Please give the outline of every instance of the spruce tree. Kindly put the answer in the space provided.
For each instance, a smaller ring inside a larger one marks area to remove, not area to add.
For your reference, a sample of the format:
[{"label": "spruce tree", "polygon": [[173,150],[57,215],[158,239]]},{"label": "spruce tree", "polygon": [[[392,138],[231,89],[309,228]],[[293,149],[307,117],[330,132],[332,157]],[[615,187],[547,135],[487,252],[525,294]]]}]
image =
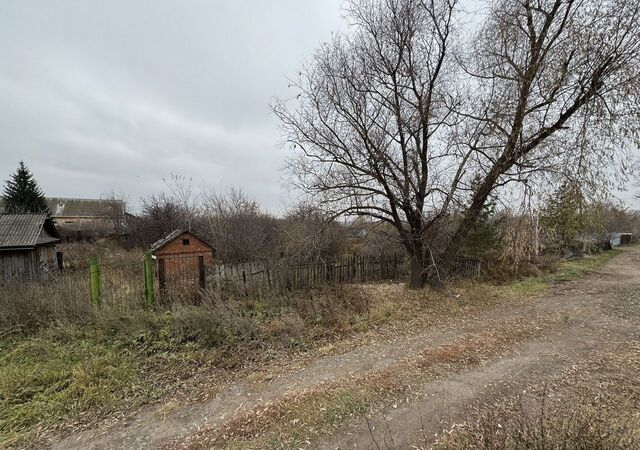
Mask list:
[{"label": "spruce tree", "polygon": [[574,182],[565,182],[549,197],[541,212],[540,219],[542,226],[549,230],[553,230],[557,236],[559,248],[566,248],[571,246],[580,234],[584,232],[588,223],[588,220],[585,213],[587,205],[587,200],[580,186]]},{"label": "spruce tree", "polygon": [[48,206],[42,191],[23,161],[20,161],[19,165],[15,173],[11,175],[10,179],[6,181],[3,198],[4,198],[5,213],[48,213]]},{"label": "spruce tree", "polygon": [[[490,193],[472,230],[466,238],[462,246],[461,251],[464,255],[478,257],[484,256],[488,251],[497,247],[500,239],[499,232],[497,226],[499,222],[496,217],[498,202],[497,196]],[[481,180],[477,175],[471,182],[471,188],[472,192],[476,190]]]}]

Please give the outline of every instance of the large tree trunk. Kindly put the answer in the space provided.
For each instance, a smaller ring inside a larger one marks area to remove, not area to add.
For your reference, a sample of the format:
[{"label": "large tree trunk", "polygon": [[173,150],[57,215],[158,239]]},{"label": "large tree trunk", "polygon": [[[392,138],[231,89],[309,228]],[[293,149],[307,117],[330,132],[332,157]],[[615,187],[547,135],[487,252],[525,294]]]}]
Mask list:
[{"label": "large tree trunk", "polygon": [[423,261],[421,261],[419,257],[415,255],[411,255],[410,266],[410,289],[420,289],[424,287],[425,281],[425,269]]},{"label": "large tree trunk", "polygon": [[424,253],[421,245],[420,252],[416,254],[410,254],[410,289],[420,289],[427,285],[433,289],[439,290],[443,288],[447,276],[449,264],[445,265],[439,264],[438,268],[431,266],[431,262]]},{"label": "large tree trunk", "polygon": [[423,244],[420,239],[413,239],[405,245],[407,249],[410,257],[410,289],[419,289],[423,288],[426,280],[427,267],[424,255]]}]

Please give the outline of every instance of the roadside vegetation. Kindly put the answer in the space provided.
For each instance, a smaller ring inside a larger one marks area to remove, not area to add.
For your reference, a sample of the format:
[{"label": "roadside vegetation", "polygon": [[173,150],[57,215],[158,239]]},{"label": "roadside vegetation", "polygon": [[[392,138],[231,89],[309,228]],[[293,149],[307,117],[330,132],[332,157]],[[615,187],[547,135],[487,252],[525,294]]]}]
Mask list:
[{"label": "roadside vegetation", "polygon": [[375,412],[382,405],[396,404],[414,396],[410,386],[437,379],[451,372],[478,366],[491,359],[508,353],[521,341],[539,336],[559,318],[549,318],[545,324],[533,324],[521,319],[503,322],[491,329],[458,339],[433,349],[427,349],[416,356],[407,357],[381,371],[363,374],[355,374],[343,380],[321,384],[310,390],[282,397],[278,401],[258,406],[244,413],[236,415],[218,430],[204,430],[190,438],[185,445],[191,449],[222,448],[297,448],[324,435],[329,435],[349,422]]},{"label": "roadside vegetation", "polygon": [[[511,302],[527,302],[553,284],[578,279],[597,269],[617,253],[609,250],[614,235],[639,235],[640,214],[610,201],[609,191],[629,183],[637,165],[632,145],[640,134],[637,100],[640,92],[640,8],[636,0],[488,2],[481,21],[467,30],[463,5],[456,1],[401,1],[355,0],[346,2],[345,27],[317,49],[290,83],[291,92],[271,104],[286,143],[293,148],[284,170],[290,183],[286,196],[301,202],[278,218],[240,191],[193,190],[189,177],[172,176],[166,183],[169,191],[141,199],[141,212],[132,218],[119,206],[101,214],[119,245],[118,249],[92,244],[65,249],[66,274],[46,282],[12,282],[0,288],[0,446],[39,446],[46,437],[123,416],[154,400],[178,397],[181,401],[215,393],[216,385],[276,362],[284,366],[308,355],[329,354],[390,334],[397,335],[448,323],[453,326]],[[176,230],[190,230],[216,245],[216,263],[229,264],[280,259],[325,264],[345,256],[395,254],[404,255],[405,283],[341,285],[306,290],[244,295],[205,291],[194,295],[173,295],[145,304],[139,267],[142,250]],[[222,434],[202,435],[203,441],[223,446],[260,447],[275,442],[304,444],[295,423],[301,415],[317,434],[361,413],[401,387],[383,373],[379,379],[357,378],[272,405],[275,411],[263,416],[257,409],[231,420]],[[536,336],[548,322],[544,318],[541,329],[529,323],[497,323],[496,330],[448,344],[395,367],[398,380],[407,382],[425,367],[436,370],[476,364],[509,350],[519,339]],[[509,423],[496,445],[537,448],[559,445],[585,426],[604,449],[612,445],[604,431],[611,423],[569,418],[557,431],[553,422],[566,420],[543,409],[536,425]],[[4,187],[3,204],[14,213],[46,212],[45,196],[23,162]],[[97,282],[92,285],[94,304],[88,301],[87,259],[97,254],[102,259],[104,288],[100,305]],[[483,278],[456,280],[456,260],[472,261]],[[477,436],[487,436],[481,423],[459,442],[475,446]]]},{"label": "roadside vegetation", "polygon": [[[400,333],[436,325],[505,302],[520,301],[544,292],[548,283],[578,277],[595,270],[617,253],[613,251],[578,260],[558,262],[552,273],[499,284],[468,280],[453,282],[444,292],[408,290],[403,284],[346,285],[275,296],[222,298],[212,293],[201,298],[197,304],[179,301],[149,309],[143,308],[141,295],[127,291],[98,307],[91,305],[84,290],[43,290],[42,285],[0,288],[0,446],[20,445],[57,430],[80,427],[123,414],[149,402],[172,395],[198,396],[198,382],[207,378],[210,386],[240,373],[244,373],[287,355],[327,354],[381,333]],[[336,392],[337,398],[345,398],[338,415],[351,413],[369,400],[352,397],[348,390]],[[119,258],[138,258],[138,253],[123,252]]]},{"label": "roadside vegetation", "polygon": [[453,424],[433,448],[437,450],[459,450],[472,448],[481,450],[534,449],[623,449],[640,448],[640,353],[636,343],[630,346],[624,346],[611,353],[600,353],[558,377],[532,387],[526,392],[507,399],[489,408],[471,410],[465,423]]}]

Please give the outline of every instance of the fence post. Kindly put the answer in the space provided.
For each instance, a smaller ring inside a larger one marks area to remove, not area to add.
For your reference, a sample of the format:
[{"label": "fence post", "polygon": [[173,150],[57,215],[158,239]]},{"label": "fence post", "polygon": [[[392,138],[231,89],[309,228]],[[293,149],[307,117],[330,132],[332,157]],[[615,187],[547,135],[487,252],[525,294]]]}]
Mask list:
[{"label": "fence post", "polygon": [[350,276],[350,281],[352,282],[356,280],[357,266],[357,262],[356,255],[354,254],[351,259]]},{"label": "fence post", "polygon": [[201,289],[205,289],[206,285],[205,277],[205,273],[204,256],[198,256],[199,281],[199,285]]},{"label": "fence post", "polygon": [[146,252],[143,265],[144,271],[145,303],[147,306],[151,306],[155,304],[154,280],[153,269],[153,261],[150,253]]},{"label": "fence post", "polygon": [[98,261],[96,257],[92,257],[90,261],[90,287],[91,301],[94,305],[99,306],[101,305],[101,290],[100,267]]}]

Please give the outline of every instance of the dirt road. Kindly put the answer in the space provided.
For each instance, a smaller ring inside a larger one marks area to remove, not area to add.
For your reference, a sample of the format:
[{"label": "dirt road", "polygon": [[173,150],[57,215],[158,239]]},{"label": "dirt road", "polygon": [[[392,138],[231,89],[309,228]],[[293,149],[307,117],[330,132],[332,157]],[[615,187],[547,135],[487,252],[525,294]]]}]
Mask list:
[{"label": "dirt road", "polygon": [[[578,362],[602,351],[609,351],[640,342],[640,247],[627,248],[597,273],[581,280],[558,284],[547,295],[533,299],[524,305],[514,305],[487,311],[478,316],[393,340],[374,343],[342,354],[317,359],[301,369],[256,380],[242,380],[225,386],[215,398],[206,402],[178,407],[169,411],[162,405],[150,407],[129,421],[100,429],[85,431],[50,444],[55,449],[86,449],[207,447],[219,442],[214,436],[234,417],[249,414],[262,405],[344,379],[361,380],[363,376],[398,371],[409,377],[407,367],[421,367],[420,375],[408,380],[412,385],[410,399],[387,407],[367,419],[355,417],[334,428],[330,435],[313,436],[306,445],[312,448],[379,448],[383,442],[389,448],[408,448],[418,442],[428,442],[447,423],[462,415],[469,404],[494,400],[569,369]],[[446,374],[440,368],[437,376],[425,376],[433,367],[433,355],[442,355],[453,348],[462,348],[475,353],[469,365],[449,364]],[[528,330],[506,342],[496,338],[500,333],[508,334],[517,327]],[[499,343],[501,350],[489,350],[490,342]]]}]

